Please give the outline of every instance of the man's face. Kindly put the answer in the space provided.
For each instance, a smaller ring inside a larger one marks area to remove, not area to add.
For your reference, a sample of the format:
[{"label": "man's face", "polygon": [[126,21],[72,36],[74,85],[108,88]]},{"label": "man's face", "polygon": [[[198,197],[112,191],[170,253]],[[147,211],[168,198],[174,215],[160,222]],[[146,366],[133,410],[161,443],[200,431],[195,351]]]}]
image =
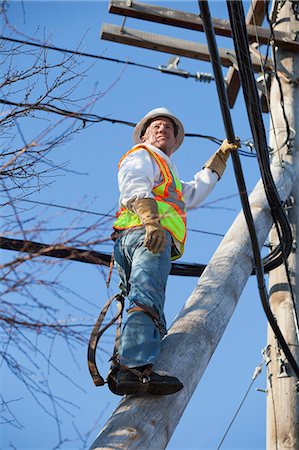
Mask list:
[{"label": "man's face", "polygon": [[141,138],[144,143],[150,144],[155,146],[164,152],[167,156],[171,156],[174,151],[174,148],[177,142],[177,138],[175,137],[174,128],[172,120],[166,117],[158,117],[151,122],[147,128],[143,137]]}]

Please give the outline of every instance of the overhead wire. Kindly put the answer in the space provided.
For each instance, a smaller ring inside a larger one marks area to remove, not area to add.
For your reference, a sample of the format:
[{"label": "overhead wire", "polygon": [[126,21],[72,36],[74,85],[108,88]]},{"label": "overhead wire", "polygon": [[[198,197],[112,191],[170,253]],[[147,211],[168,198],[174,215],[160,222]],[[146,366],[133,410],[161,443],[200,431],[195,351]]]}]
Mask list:
[{"label": "overhead wire", "polygon": [[220,442],[217,447],[217,450],[219,450],[221,447],[228,433],[236,419],[253,385],[256,379],[260,374],[262,370],[263,360],[255,369],[250,383],[238,407],[234,415],[225,432]]},{"label": "overhead wire", "polygon": [[[55,203],[45,202],[40,201],[21,198],[17,199],[12,200],[16,202],[25,202],[40,205],[54,207],[66,210],[87,214],[99,216],[106,217],[114,219],[115,215],[97,212],[96,211],[86,210],[79,208],[72,207],[64,205],[60,205]],[[209,231],[205,230],[201,230],[192,228],[187,228],[188,231],[209,235],[221,237],[224,237],[224,234]],[[6,206],[7,204],[11,204],[11,201],[5,203],[1,206]]]},{"label": "overhead wire", "polygon": [[[33,104],[12,102],[4,99],[0,99],[0,103],[17,107],[21,107],[38,110],[42,110],[82,120],[83,124],[100,122],[104,121],[126,125],[134,127],[136,123],[124,120],[111,118],[88,113],[79,113],[72,111],[66,110],[50,104],[35,103]],[[130,61],[90,53],[77,50],[73,50],[44,43],[39,43],[21,39],[13,38],[6,36],[0,35],[0,39],[7,41],[35,47],[39,48],[43,48],[64,53],[66,53],[102,60],[134,66],[166,73],[177,74],[174,72],[167,72],[158,68],[151,66]],[[211,136],[195,133],[185,133],[185,137],[195,137],[208,139],[218,144],[221,144],[222,140]],[[249,147],[250,151],[239,150],[239,153],[247,157],[257,157],[253,151],[252,143],[244,141],[243,144]],[[197,75],[192,76],[199,79]]]},{"label": "overhead wire", "polygon": [[153,66],[148,65],[127,60],[123,60],[115,58],[85,52],[77,50],[73,50],[65,48],[55,46],[44,43],[39,43],[27,40],[24,40],[1,35],[0,34],[0,39],[7,41],[21,44],[60,52],[75,55],[101,60],[123,64],[147,69],[156,71],[167,74],[179,76],[185,78],[193,78],[197,81],[208,82],[212,81],[213,79],[210,74],[199,72],[192,74],[187,71],[184,71],[176,68],[160,65],[158,68]]},{"label": "overhead wire", "polygon": [[0,35],[0,39],[5,41],[12,42],[39,48],[42,48],[59,52],[81,56],[87,57],[89,58],[107,61],[112,62],[129,65],[131,66],[135,66],[148,69],[153,70],[160,72],[158,68],[151,66],[139,63],[119,59],[90,53],[77,50],[73,50],[61,47],[50,45],[49,44],[32,42],[32,41],[13,38],[6,36]]},{"label": "overhead wire", "polygon": [[[135,127],[136,123],[129,121],[97,115],[97,114],[77,112],[64,109],[58,107],[54,105],[49,104],[37,103],[23,103],[15,102],[4,99],[0,99],[0,104],[4,104],[10,106],[18,108],[23,108],[22,113],[32,110],[38,110],[52,113],[80,120],[83,122],[83,127],[88,123],[96,123],[104,121],[114,124],[119,124],[126,125],[131,127]],[[193,137],[205,139],[209,140],[220,145],[222,140],[218,138],[213,136],[196,133],[185,133],[185,137]],[[256,157],[256,154],[252,151],[253,147],[251,142],[246,140],[247,141],[242,141],[243,145],[247,145],[250,151],[240,150],[240,154],[247,157]],[[0,123],[8,119],[4,117],[4,118],[0,120]]]}]

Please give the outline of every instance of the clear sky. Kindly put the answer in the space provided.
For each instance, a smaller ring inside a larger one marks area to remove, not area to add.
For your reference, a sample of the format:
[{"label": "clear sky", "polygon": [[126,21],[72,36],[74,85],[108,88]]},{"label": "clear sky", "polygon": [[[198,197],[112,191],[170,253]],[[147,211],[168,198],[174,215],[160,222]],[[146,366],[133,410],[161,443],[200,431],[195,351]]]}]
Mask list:
[{"label": "clear sky", "polygon": [[[1,362],[1,392],[19,422],[4,414],[13,422],[1,426],[1,449],[53,449],[60,441],[59,448],[84,449],[90,445],[117,405],[120,400],[105,387],[94,387],[87,368],[87,343],[67,345],[60,337],[41,338],[29,331],[26,338],[37,343],[42,353],[31,353],[29,343],[26,351],[37,365],[30,376],[33,385],[47,386],[59,401],[58,414],[61,426],[50,416],[54,413],[53,404],[46,396],[39,396],[42,407],[14,374]],[[262,360],[261,350],[266,346],[267,325],[257,292],[255,279],[251,278],[243,292],[235,312],[214,355],[168,445],[168,449],[215,449],[220,442],[250,383],[255,368]],[[80,106],[88,104],[88,96],[99,90],[101,94],[90,112],[98,115],[136,123],[148,110],[164,105],[178,115],[188,133],[198,133],[224,139],[225,135],[214,81],[209,84],[122,64],[80,57],[80,71],[86,70],[75,95]],[[54,164],[67,163],[65,169],[47,178],[28,199],[113,215],[117,209],[118,191],[116,180],[118,159],[132,146],[132,128],[123,125],[100,122],[84,129],[53,151],[50,158]],[[103,23],[122,24],[122,18],[108,13],[108,1],[22,1],[11,1],[6,12],[13,30],[3,23],[2,34],[20,38],[32,36],[39,41],[47,40],[53,45],[153,66],[165,65],[171,55],[100,40],[100,30]],[[32,286],[36,294],[55,309],[53,313],[55,320],[66,320],[84,324],[87,337],[106,298],[117,291],[117,277],[114,273],[109,292],[105,286],[106,269],[77,262],[61,262],[54,264],[52,260],[49,274],[36,263],[32,264],[32,271],[44,270],[44,278],[53,281],[59,273],[60,284],[69,288],[59,291],[62,298],[56,297],[44,287]],[[209,233],[225,234],[239,212],[240,206],[232,166],[230,161],[224,176],[207,200],[188,215],[188,228],[198,231],[189,231],[183,262],[207,263],[222,239]],[[21,221],[33,216],[45,231],[38,234],[28,231],[28,239],[49,243],[58,240],[64,228],[93,226],[87,238],[104,239],[92,248],[99,251],[111,252],[111,242],[104,241],[110,236],[112,220],[53,207],[32,204],[28,212],[21,213],[29,204],[18,202]],[[265,367],[252,389],[222,447],[228,449],[265,449],[265,394],[254,389],[265,389]],[[182,180],[190,180],[217,148],[217,144],[205,139],[187,138],[174,157]],[[186,277],[170,277],[167,290],[166,314],[169,326],[185,302],[198,280]],[[151,32],[172,36],[205,44],[205,34],[129,19],[125,26]],[[241,92],[232,113],[236,133],[243,141],[252,139]],[[61,118],[52,115],[43,117],[48,120],[20,122],[26,141],[30,142],[40,130]],[[260,177],[256,159],[240,156],[249,193]],[[211,64],[181,57],[180,67],[194,74],[198,71],[212,73]],[[99,353],[104,373],[108,371],[108,361],[112,348],[112,332],[108,334]],[[198,13],[197,1],[176,2],[162,1],[156,3],[171,8]],[[225,1],[210,1],[213,17],[227,18]],[[25,353],[15,349],[14,354],[21,364],[29,364]],[[218,39],[220,47],[233,48],[230,39]],[[49,61],[56,61],[62,56],[49,50]],[[48,365],[41,354],[50,355],[56,368]],[[28,55],[19,59],[20,68],[28,63]],[[12,258],[11,252],[1,251],[5,260]],[[269,118],[265,115],[265,124],[267,131]],[[61,127],[66,127],[72,123],[64,122]],[[12,212],[6,207],[6,215]],[[21,239],[17,231],[14,236]]]}]

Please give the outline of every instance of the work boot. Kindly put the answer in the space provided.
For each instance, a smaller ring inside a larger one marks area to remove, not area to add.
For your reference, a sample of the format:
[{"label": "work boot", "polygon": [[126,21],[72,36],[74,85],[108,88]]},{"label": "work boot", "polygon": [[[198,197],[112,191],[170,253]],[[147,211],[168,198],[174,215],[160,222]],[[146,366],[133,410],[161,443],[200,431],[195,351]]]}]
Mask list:
[{"label": "work boot", "polygon": [[[160,374],[143,368],[148,366],[134,368],[133,371],[127,370],[120,370],[116,377],[115,393],[120,395],[129,394],[144,394],[148,393],[154,395],[167,395],[175,393],[181,390],[183,387],[182,383],[175,377]],[[137,374],[138,371],[141,375]]]}]

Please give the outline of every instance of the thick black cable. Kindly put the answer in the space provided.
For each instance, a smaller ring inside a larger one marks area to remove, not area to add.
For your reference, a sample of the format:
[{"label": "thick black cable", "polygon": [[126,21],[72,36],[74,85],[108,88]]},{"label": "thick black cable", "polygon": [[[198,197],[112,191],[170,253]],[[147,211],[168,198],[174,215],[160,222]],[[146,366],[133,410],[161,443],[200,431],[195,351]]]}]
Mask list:
[{"label": "thick black cable", "polygon": [[[253,255],[258,287],[263,306],[270,324],[284,352],[298,379],[299,379],[299,368],[278,326],[269,306],[269,301],[264,279],[264,271],[257,236],[251,211],[239,156],[237,152],[232,152],[232,159],[244,214],[252,244]],[[213,68],[221,110],[227,137],[230,142],[235,142],[235,137],[228,102],[222,70],[217,46],[208,3],[204,0],[198,1],[203,21]],[[239,43],[234,38],[236,55],[249,55],[249,62],[243,66],[245,77],[250,75],[248,72],[254,73],[252,67],[249,51],[249,44],[238,48]],[[243,21],[237,27],[233,27],[236,23],[235,16],[231,15],[232,34],[234,36],[238,32],[245,34],[247,39],[245,18],[243,13]],[[239,10],[243,10],[242,2],[232,0],[227,2],[229,13],[240,6]],[[261,143],[257,138],[254,142],[256,147],[262,154]],[[260,121],[254,131],[262,131],[262,121]],[[238,64],[239,68],[244,62],[239,59]],[[243,80],[241,76],[241,83],[244,90]],[[252,95],[252,91],[248,91],[248,95]],[[259,102],[258,102],[258,108],[260,112]],[[270,195],[268,191],[267,197]]]},{"label": "thick black cable", "polygon": [[[251,72],[252,68],[249,52],[245,53],[240,51],[239,56],[240,68],[239,66],[240,75],[243,80],[244,97],[253,134],[253,138],[257,149],[257,155],[266,195],[271,211],[275,225],[278,231],[280,226],[283,238],[278,245],[265,259],[270,270],[282,264],[284,260],[284,255],[288,256],[292,248],[292,233],[290,225],[276,188],[270,169],[270,165],[269,156],[267,150],[267,141],[262,119],[262,115],[260,107],[258,94],[254,77]],[[243,23],[235,22],[235,28],[234,39],[236,48],[246,49],[248,45],[248,41],[247,34],[241,30]]]},{"label": "thick black cable", "polygon": [[266,11],[266,15],[267,21],[269,25],[271,35],[270,42],[272,50],[274,67],[274,74],[278,84],[280,96],[280,103],[286,127],[287,135],[286,139],[284,144],[289,144],[290,142],[291,136],[291,132],[289,122],[286,113],[284,105],[284,97],[281,82],[277,72],[277,62],[275,46],[275,40],[274,29],[272,21],[270,18],[269,13],[269,1],[267,1],[265,7]]},{"label": "thick black cable", "polygon": [[[78,248],[57,244],[47,244],[26,240],[13,239],[0,236],[0,248],[4,249],[32,254],[36,256],[43,256],[69,260],[92,264],[99,265],[103,265],[109,267],[111,262],[111,254],[96,251],[87,249]],[[170,275],[183,276],[199,277],[205,269],[206,265],[202,264],[182,263],[172,263]],[[22,257],[18,257],[17,261],[21,261]],[[13,264],[7,262],[6,266]]]},{"label": "thick black cable", "polygon": [[[246,28],[245,16],[242,2],[234,0],[229,0],[227,4],[232,30],[232,35],[236,52],[242,89],[252,132],[265,190],[274,220],[279,223],[284,233],[290,231],[290,245],[292,248],[292,235],[290,226],[286,215],[281,203],[270,169],[269,156],[267,152],[267,143],[260,105],[249,50],[249,43]],[[270,325],[283,351],[298,380],[299,380],[299,368],[282,333],[270,308],[268,295],[264,287],[262,290],[262,280],[263,276],[261,267],[256,267],[257,271],[258,283],[260,286],[260,293],[262,304]],[[259,264],[260,262],[257,254],[256,258]],[[284,236],[285,240],[289,239]],[[289,244],[285,241],[284,244]]]},{"label": "thick black cable", "polygon": [[267,148],[267,141],[265,131],[263,124],[259,98],[254,77],[252,71],[252,66],[248,46],[248,42],[247,33],[240,29],[244,24],[236,22],[234,35],[235,47],[238,48],[247,49],[247,54],[239,51],[239,56],[240,64],[239,71],[243,81],[244,96],[249,118],[251,125],[259,164],[266,195],[271,211],[276,228],[281,227],[283,239],[279,244],[263,261],[267,266],[269,271],[282,264],[284,260],[284,254],[288,256],[292,249],[292,234],[288,219],[281,203],[270,169],[270,163]]}]

